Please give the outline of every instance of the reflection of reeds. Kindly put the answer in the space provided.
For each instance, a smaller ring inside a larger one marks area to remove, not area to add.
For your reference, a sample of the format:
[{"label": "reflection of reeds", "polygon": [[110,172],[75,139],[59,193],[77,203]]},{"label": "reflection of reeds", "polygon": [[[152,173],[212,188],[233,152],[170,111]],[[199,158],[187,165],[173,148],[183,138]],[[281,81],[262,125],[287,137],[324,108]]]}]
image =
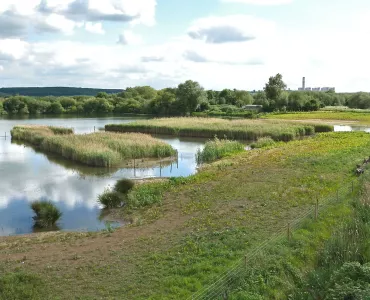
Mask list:
[{"label": "reflection of reeds", "polygon": [[[268,136],[277,141],[289,141],[299,137],[310,135],[314,134],[316,126],[318,132],[323,130],[322,125],[320,128],[313,124],[298,124],[280,121],[260,120],[230,120],[211,118],[165,118],[163,119],[156,119],[144,121],[139,121],[127,124],[113,124],[105,126],[106,131],[121,132],[138,132],[154,134],[164,134],[181,136],[198,137],[212,138],[216,135],[219,137],[225,137],[229,139],[242,140],[257,140],[258,138]],[[326,126],[324,131],[333,131],[332,126]]]},{"label": "reflection of reeds", "polygon": [[42,150],[58,154],[65,158],[92,166],[107,167],[116,166],[124,160],[128,160],[140,158],[161,158],[174,156],[177,152],[169,145],[148,135],[142,134],[136,134],[98,133],[82,135],[74,135],[67,129],[53,127],[39,126],[15,126],[11,132],[13,139],[29,142],[33,145],[37,146]]},{"label": "reflection of reeds", "polygon": [[62,214],[60,210],[52,203],[50,202],[45,202],[37,201],[32,203],[31,204],[31,208],[34,212],[36,216],[33,217],[33,218],[35,222],[35,227],[38,228],[52,228],[56,226],[57,221],[61,218]]}]

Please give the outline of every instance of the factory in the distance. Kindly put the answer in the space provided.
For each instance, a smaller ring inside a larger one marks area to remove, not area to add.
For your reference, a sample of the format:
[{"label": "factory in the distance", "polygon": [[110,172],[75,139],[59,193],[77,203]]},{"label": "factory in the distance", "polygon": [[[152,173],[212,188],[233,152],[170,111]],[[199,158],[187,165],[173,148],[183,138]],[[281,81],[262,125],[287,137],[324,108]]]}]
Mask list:
[{"label": "factory in the distance", "polygon": [[303,77],[302,82],[302,87],[298,88],[299,91],[319,91],[323,92],[334,91],[335,93],[335,87],[317,87],[313,88],[309,87],[306,87],[306,79],[307,78]]}]

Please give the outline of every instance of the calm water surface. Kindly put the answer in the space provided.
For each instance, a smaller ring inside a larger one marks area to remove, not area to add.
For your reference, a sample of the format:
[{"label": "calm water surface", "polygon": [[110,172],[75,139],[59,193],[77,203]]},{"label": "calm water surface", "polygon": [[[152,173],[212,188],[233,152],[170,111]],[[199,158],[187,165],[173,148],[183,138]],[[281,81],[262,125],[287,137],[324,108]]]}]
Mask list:
[{"label": "calm water surface", "polygon": [[[53,201],[60,208],[63,213],[59,226],[62,230],[73,231],[91,231],[104,229],[107,223],[99,218],[101,210],[97,202],[98,195],[102,193],[106,187],[114,185],[117,179],[128,178],[174,177],[191,175],[196,172],[195,152],[203,146],[205,140],[188,138],[180,138],[157,136],[178,150],[179,154],[178,161],[151,168],[126,169],[112,169],[88,167],[74,163],[56,156],[37,152],[35,149],[11,142],[10,131],[17,124],[37,124],[70,127],[74,128],[76,133],[90,133],[110,123],[126,123],[134,121],[139,117],[78,118],[74,117],[58,118],[42,118],[20,119],[0,118],[0,136],[7,135],[7,139],[0,137],[0,236],[30,233],[33,232],[33,213],[29,206],[32,201],[41,199]],[[370,132],[370,127],[366,126],[347,125],[343,126],[337,124],[334,131],[363,131]]]},{"label": "calm water surface", "polygon": [[0,138],[0,236],[9,235],[31,233],[33,229],[32,211],[29,207],[30,203],[36,200],[43,199],[52,201],[60,208],[63,213],[62,219],[59,223],[61,229],[69,231],[74,230],[92,231],[104,229],[107,223],[103,220],[99,220],[100,208],[97,202],[98,195],[102,193],[106,187],[115,183],[117,179],[126,178],[175,177],[195,174],[197,165],[195,159],[196,150],[203,147],[204,140],[187,138],[158,137],[172,145],[179,153],[179,158],[177,162],[152,168],[140,169],[115,169],[97,168],[82,166],[56,156],[39,153],[33,148],[10,142],[10,130],[17,124],[34,124],[73,127],[76,133],[89,133],[94,131],[94,125],[97,130],[110,123],[128,123],[136,120],[138,118],[118,117],[96,118],[69,118],[10,119],[0,118],[0,136],[7,134],[7,138]]}]

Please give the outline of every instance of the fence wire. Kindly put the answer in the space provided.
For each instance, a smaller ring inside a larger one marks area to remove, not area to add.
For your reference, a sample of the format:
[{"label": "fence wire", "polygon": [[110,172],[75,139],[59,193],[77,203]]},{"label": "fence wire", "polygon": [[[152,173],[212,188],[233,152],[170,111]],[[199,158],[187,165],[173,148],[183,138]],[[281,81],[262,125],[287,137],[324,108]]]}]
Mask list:
[{"label": "fence wire", "polygon": [[301,227],[303,221],[310,219],[314,219],[319,216],[321,210],[323,211],[332,205],[340,202],[348,196],[354,193],[357,181],[352,181],[349,185],[345,185],[336,190],[335,194],[325,198],[318,199],[318,202],[313,206],[305,209],[286,225],[280,227],[278,231],[269,239],[266,240],[248,252],[245,257],[241,258],[230,266],[227,271],[222,274],[213,282],[204,288],[195,293],[187,299],[190,300],[203,300],[224,299],[228,299],[228,294],[230,291],[230,287],[241,274],[247,271],[248,266],[247,264],[253,260],[270,246],[279,240],[288,239],[292,236],[293,232]]}]

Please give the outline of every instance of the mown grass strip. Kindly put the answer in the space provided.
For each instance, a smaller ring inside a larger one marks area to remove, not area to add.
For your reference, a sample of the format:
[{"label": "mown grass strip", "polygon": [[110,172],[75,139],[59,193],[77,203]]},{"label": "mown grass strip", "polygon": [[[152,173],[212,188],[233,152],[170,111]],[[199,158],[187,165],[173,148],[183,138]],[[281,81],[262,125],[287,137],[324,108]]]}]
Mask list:
[{"label": "mown grass strip", "polygon": [[126,124],[112,124],[104,126],[106,131],[121,132],[139,132],[153,134],[161,134],[181,136],[211,138],[216,137],[238,140],[256,140],[261,137],[270,137],[276,141],[290,141],[299,137],[311,135],[316,132],[333,131],[333,127],[328,125],[322,125],[318,126],[314,124],[297,124],[278,121],[256,120],[228,120],[212,118],[166,118],[162,119],[157,119],[142,121]]},{"label": "mown grass strip", "polygon": [[70,129],[42,126],[15,126],[11,132],[12,138],[19,141],[27,142],[39,148],[44,151],[58,154],[65,158],[91,166],[108,167],[119,165],[123,160],[128,160],[140,158],[162,158],[174,156],[176,152],[171,146],[163,142],[148,135],[128,133],[124,134],[110,133],[101,132],[97,133],[81,135],[74,135]]}]

